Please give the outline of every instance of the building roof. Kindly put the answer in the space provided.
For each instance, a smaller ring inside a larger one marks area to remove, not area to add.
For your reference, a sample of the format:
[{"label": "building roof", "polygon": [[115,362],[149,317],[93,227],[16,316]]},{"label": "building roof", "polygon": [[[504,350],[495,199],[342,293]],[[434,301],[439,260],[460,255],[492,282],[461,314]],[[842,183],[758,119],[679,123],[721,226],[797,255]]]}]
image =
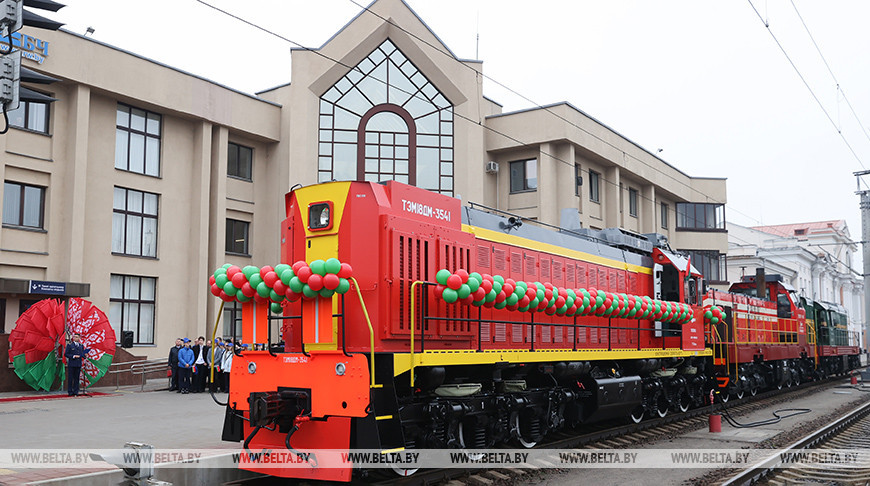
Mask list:
[{"label": "building roof", "polygon": [[842,233],[846,226],[846,221],[842,219],[835,220],[776,225],[760,226],[753,226],[751,229],[779,236],[786,237],[803,236],[822,233],[832,230],[837,233]]}]

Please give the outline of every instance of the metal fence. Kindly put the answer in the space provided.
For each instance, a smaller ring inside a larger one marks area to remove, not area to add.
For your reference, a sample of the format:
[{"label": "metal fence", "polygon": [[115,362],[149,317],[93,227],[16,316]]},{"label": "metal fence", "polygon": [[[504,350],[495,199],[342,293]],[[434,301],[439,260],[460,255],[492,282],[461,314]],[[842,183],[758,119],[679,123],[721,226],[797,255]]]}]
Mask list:
[{"label": "metal fence", "polygon": [[118,363],[112,363],[106,375],[114,375],[116,387],[117,391],[120,387],[120,383],[121,375],[126,374],[134,378],[138,375],[141,389],[143,392],[145,386],[148,374],[159,372],[164,372],[164,378],[168,366],[166,359],[153,359],[149,360],[140,360]]}]

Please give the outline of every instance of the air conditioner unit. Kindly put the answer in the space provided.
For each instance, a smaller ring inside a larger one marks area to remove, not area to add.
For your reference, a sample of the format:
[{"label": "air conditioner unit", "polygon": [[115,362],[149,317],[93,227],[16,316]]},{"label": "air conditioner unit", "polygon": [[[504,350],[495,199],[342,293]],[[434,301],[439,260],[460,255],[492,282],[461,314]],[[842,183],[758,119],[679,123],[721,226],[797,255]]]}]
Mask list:
[{"label": "air conditioner unit", "polygon": [[490,174],[494,174],[498,173],[499,169],[499,164],[494,161],[490,161],[486,163],[485,168],[486,173]]}]

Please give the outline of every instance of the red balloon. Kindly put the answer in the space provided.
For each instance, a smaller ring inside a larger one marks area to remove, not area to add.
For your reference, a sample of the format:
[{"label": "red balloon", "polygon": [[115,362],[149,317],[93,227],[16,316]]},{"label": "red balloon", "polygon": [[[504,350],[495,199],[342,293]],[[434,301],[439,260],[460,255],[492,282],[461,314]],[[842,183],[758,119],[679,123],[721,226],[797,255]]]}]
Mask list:
[{"label": "red balloon", "polygon": [[578,308],[577,304],[576,303],[569,307],[566,313],[568,315],[572,315],[576,313]]},{"label": "red balloon", "polygon": [[222,291],[216,284],[217,283],[212,283],[210,289],[211,293],[216,296],[220,296],[220,295]]},{"label": "red balloon", "polygon": [[474,300],[473,294],[472,296],[471,294],[465,298],[460,300],[463,304],[471,304]]},{"label": "red balloon", "polygon": [[548,307],[548,301],[544,300],[540,301],[537,307],[538,310],[542,310]]},{"label": "red balloon", "polygon": [[323,289],[323,277],[317,274],[313,274],[309,276],[307,283],[311,290],[318,292]]},{"label": "red balloon", "polygon": [[338,273],[337,275],[341,278],[343,278],[347,279],[351,277],[353,273],[353,270],[350,264],[346,263],[342,263],[341,265],[341,269]]},{"label": "red balloon", "polygon": [[603,315],[605,311],[605,307],[602,306],[595,309],[594,314],[599,316]]},{"label": "red balloon", "polygon": [[443,291],[446,287],[446,286],[439,284],[435,286],[434,292],[435,296],[438,300],[442,298]]},{"label": "red balloon", "polygon": [[494,302],[496,303],[500,303],[506,300],[507,296],[505,292],[503,291],[502,291],[498,293]]},{"label": "red balloon", "polygon": [[536,295],[536,291],[531,288],[531,286],[530,285],[525,294],[525,296],[529,298],[529,300],[533,299]]},{"label": "red balloon", "polygon": [[555,314],[557,309],[555,308],[557,307],[549,307],[545,309],[545,314],[551,316]]},{"label": "red balloon", "polygon": [[277,280],[272,288],[276,293],[280,295],[285,293],[287,288],[280,280]]},{"label": "red balloon", "polygon": [[506,281],[502,288],[503,291],[508,295],[510,295],[514,293],[515,289],[515,285],[510,283],[511,282]]},{"label": "red balloon", "polygon": [[513,288],[516,288],[516,282],[514,279],[508,278],[504,280],[506,281],[505,282],[504,285],[509,285]]},{"label": "red balloon", "polygon": [[606,309],[609,309],[612,305],[613,302],[609,297],[605,299],[603,303],[603,307]]},{"label": "red balloon", "polygon": [[216,279],[214,275],[213,275],[209,277],[209,285],[215,285],[216,281]]},{"label": "red balloon", "polygon": [[254,297],[253,297],[255,302],[260,303],[264,303],[268,302],[268,299],[262,297],[257,293],[255,293]]},{"label": "red balloon", "polygon": [[565,305],[566,301],[565,297],[559,296],[556,300],[554,306],[557,309],[562,307]]},{"label": "red balloon", "polygon": [[241,268],[235,265],[231,265],[233,266],[228,267],[226,271],[228,278],[232,279],[233,276],[242,271]]},{"label": "red balloon", "polygon": [[545,287],[546,290],[544,292],[545,300],[549,301],[553,296],[553,293],[551,289]]},{"label": "red balloon", "polygon": [[303,260],[299,260],[293,264],[291,268],[293,269],[294,273],[294,274],[298,275],[298,270],[304,266],[307,266],[307,263]]},{"label": "red balloon", "polygon": [[335,290],[339,286],[340,282],[340,277],[336,274],[328,274],[323,277],[323,285],[326,289],[331,290]]},{"label": "red balloon", "polygon": [[527,290],[534,292],[536,294],[538,289],[536,284],[533,282],[529,282],[528,285]]},{"label": "red balloon", "polygon": [[232,276],[231,280],[233,284],[233,286],[237,288],[241,288],[246,282],[247,284],[247,280],[242,272],[237,272]]},{"label": "red balloon", "polygon": [[518,303],[513,305],[508,305],[504,308],[510,311],[516,311],[519,307]]},{"label": "red balloon", "polygon": [[447,278],[447,286],[454,290],[458,290],[462,285],[462,281],[460,276],[454,274]]},{"label": "red balloon", "polygon": [[485,298],[485,297],[488,292],[486,291],[481,287],[479,287],[478,290],[471,294],[474,298],[474,301],[479,301]]},{"label": "red balloon", "polygon": [[558,293],[561,297],[566,298],[568,297],[567,289],[563,288],[559,288]]},{"label": "red balloon", "polygon": [[270,271],[261,276],[268,287],[273,288],[275,284],[279,279],[278,275],[274,271]]},{"label": "red balloon", "polygon": [[486,273],[482,274],[482,280],[485,281],[489,281],[491,284],[494,280],[494,279],[490,274]]},{"label": "red balloon", "polygon": [[260,269],[260,274],[261,278],[265,281],[265,277],[269,272],[273,272],[274,270],[272,266],[266,265]]},{"label": "red balloon", "polygon": [[224,302],[230,302],[234,300],[236,298],[233,296],[231,296],[222,291],[221,290],[219,298],[220,297]]},{"label": "red balloon", "polygon": [[493,282],[490,278],[490,280],[484,279],[481,283],[480,288],[484,289],[486,293],[488,293],[492,290],[493,286]]},{"label": "red balloon", "polygon": [[297,270],[295,272],[296,275],[302,283],[308,283],[309,279],[312,275],[313,272],[311,270],[307,265],[301,267]]},{"label": "red balloon", "polygon": [[455,272],[455,275],[458,275],[462,281],[462,283],[467,283],[468,281],[469,275],[467,271],[463,269],[460,269]]},{"label": "red balloon", "polygon": [[531,300],[528,295],[523,296],[518,302],[518,306],[521,307],[525,307],[529,305]]},{"label": "red balloon", "polygon": [[495,302],[493,301],[489,302],[485,302],[483,305],[484,307],[489,308],[493,308],[495,304]]},{"label": "red balloon", "polygon": [[294,292],[288,287],[286,287],[284,293],[286,298],[292,301],[298,300],[299,297],[301,297],[301,294],[297,294]]},{"label": "red balloon", "polygon": [[256,290],[247,282],[246,282],[241,286],[240,290],[244,296],[249,298],[253,297],[256,293]]}]

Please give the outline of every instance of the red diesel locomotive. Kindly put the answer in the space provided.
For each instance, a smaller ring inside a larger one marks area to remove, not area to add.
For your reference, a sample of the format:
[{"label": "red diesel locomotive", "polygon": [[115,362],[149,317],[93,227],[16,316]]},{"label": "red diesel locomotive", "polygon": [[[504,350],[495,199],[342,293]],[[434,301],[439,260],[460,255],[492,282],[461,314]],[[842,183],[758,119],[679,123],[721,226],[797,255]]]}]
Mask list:
[{"label": "red diesel locomotive", "polygon": [[[646,237],[615,229],[600,231],[555,231],[492,211],[463,206],[456,199],[399,183],[333,182],[298,189],[286,194],[286,218],[282,225],[281,265],[260,268],[224,266],[211,278],[212,292],[227,301],[243,301],[243,342],[272,342],[272,323],[279,319],[284,347],[242,352],[234,358],[223,439],[242,442],[249,451],[288,449],[295,454],[322,449],[399,451],[408,448],[485,448],[508,442],[531,448],[550,431],[616,417],[641,418],[702,405],[712,389],[723,385],[726,397],[845,371],[855,366],[858,349],[843,347],[839,366],[823,368],[813,335],[795,294],[777,281],[737,285],[740,295],[705,290],[704,280],[687,259],[671,251],[662,237]],[[350,481],[352,467],[317,467],[313,460],[308,467],[248,467],[276,476]],[[751,286],[764,287],[772,298],[752,298]]]}]

